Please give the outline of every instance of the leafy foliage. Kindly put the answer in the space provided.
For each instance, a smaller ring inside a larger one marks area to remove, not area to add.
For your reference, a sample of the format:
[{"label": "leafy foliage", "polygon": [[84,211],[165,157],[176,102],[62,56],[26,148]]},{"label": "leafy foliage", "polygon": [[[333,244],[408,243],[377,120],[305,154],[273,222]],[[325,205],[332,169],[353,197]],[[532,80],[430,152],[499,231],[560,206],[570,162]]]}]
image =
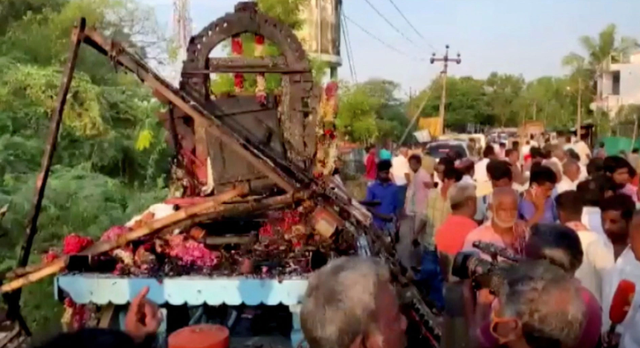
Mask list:
[{"label": "leafy foliage", "polygon": [[[166,135],[155,116],[161,107],[146,89],[130,76],[116,73],[107,58],[85,47],[81,52],[64,113],[62,126],[40,218],[31,262],[40,262],[38,255],[53,246],[57,246],[65,235],[76,232],[96,237],[110,226],[122,223],[151,204],[162,200],[167,194],[165,180],[171,155],[164,139]],[[94,25],[114,37],[126,40],[144,36],[134,48],[142,56],[153,61],[154,47],[162,44],[162,38],[153,23],[153,12],[131,1],[119,0],[3,0],[0,4],[0,100],[0,203],[9,205],[9,211],[0,224],[2,268],[14,267],[18,249],[24,238],[25,221],[31,205],[36,178],[48,133],[49,118],[55,106],[63,65],[66,60],[72,25],[81,16],[87,17],[88,25]],[[23,296],[24,314],[36,332],[59,323],[61,306],[54,301],[51,282],[41,282],[25,289]]]}]

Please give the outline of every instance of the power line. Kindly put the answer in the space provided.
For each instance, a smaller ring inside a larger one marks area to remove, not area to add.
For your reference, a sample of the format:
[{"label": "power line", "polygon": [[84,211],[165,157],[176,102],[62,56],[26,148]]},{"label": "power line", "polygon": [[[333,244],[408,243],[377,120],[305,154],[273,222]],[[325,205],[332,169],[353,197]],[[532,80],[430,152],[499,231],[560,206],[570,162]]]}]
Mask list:
[{"label": "power line", "polygon": [[345,40],[345,45],[347,56],[347,60],[349,65],[352,81],[357,84],[357,76],[353,56],[353,52],[350,41],[350,38],[348,34],[348,29],[346,21],[344,19],[344,13],[341,14],[342,19],[342,23],[341,27],[343,36]]},{"label": "power line", "polygon": [[389,1],[401,16],[405,21],[421,39],[425,41],[429,47],[430,46],[434,51],[437,51],[434,46],[427,42],[425,38],[415,27],[408,19],[396,4],[393,0],[389,0]]},{"label": "power line", "polygon": [[368,5],[390,26],[398,33],[406,39],[406,40],[415,45],[415,43],[408,37],[403,33],[380,12],[369,0],[365,0]]},{"label": "power line", "polygon": [[349,17],[345,14],[343,13],[344,18],[350,22],[357,27],[366,34],[388,48],[389,49],[401,55],[403,55],[416,60],[423,61],[424,61],[424,59],[420,59],[413,57],[410,56],[404,52],[396,48],[385,42],[367,30]]}]

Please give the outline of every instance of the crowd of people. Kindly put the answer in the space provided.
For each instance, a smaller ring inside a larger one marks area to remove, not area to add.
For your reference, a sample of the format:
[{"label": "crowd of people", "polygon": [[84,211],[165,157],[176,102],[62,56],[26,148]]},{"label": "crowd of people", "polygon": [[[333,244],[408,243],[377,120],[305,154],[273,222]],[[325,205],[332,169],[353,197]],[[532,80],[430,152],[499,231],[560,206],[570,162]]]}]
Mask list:
[{"label": "crowd of people", "polygon": [[[614,342],[626,348],[640,347],[640,336],[633,327],[640,324],[640,312],[633,307],[625,321],[613,334],[601,335],[610,329],[609,310],[614,291],[621,279],[640,281],[640,215],[635,213],[638,200],[637,177],[638,151],[634,150],[631,155],[606,156],[602,143],[592,152],[583,140],[566,139],[564,143],[537,144],[529,139],[521,149],[489,144],[482,152],[482,158],[476,161],[450,153],[438,160],[431,171],[424,165],[425,155],[401,147],[392,156],[388,146],[383,149],[386,160],[378,149],[370,148],[366,161],[368,187],[365,201],[372,211],[374,223],[395,243],[400,260],[426,288],[430,300],[441,310],[445,307],[443,295],[447,284],[457,280],[450,272],[456,253],[473,250],[487,259],[491,258],[472,246],[477,241],[492,243],[532,262],[518,264],[505,276],[507,292],[498,296],[487,289],[477,291],[469,304],[473,309],[470,325],[482,346],[539,347],[595,347],[601,344]],[[321,344],[314,347],[329,347]]]}]

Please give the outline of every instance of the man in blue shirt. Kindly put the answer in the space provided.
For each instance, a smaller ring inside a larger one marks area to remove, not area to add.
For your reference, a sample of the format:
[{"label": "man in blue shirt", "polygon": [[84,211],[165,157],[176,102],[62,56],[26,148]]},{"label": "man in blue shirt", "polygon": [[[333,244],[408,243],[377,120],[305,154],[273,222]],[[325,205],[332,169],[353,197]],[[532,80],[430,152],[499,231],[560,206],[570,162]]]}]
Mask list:
[{"label": "man in blue shirt", "polygon": [[545,165],[535,164],[531,169],[529,189],[525,190],[524,197],[519,201],[518,211],[520,219],[526,221],[529,227],[536,223],[555,223],[558,219],[554,200],[552,195],[557,181],[557,176],[553,169]]},{"label": "man in blue shirt", "polygon": [[392,182],[390,174],[391,164],[390,160],[382,160],[377,163],[377,180],[367,188],[367,192],[365,202],[379,202],[379,205],[371,209],[373,216],[373,221],[375,225],[393,235],[395,230],[394,226],[398,216],[401,205],[399,201],[399,197],[397,191],[397,186]]}]

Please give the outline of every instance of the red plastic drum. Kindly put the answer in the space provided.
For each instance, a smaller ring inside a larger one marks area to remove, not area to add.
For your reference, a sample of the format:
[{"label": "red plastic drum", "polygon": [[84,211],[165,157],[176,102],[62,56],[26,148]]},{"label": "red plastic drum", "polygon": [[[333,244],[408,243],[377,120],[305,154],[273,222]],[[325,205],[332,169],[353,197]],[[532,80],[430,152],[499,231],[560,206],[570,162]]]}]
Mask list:
[{"label": "red plastic drum", "polygon": [[229,332],[226,327],[218,325],[203,324],[186,327],[171,334],[168,339],[168,348],[229,348]]}]

